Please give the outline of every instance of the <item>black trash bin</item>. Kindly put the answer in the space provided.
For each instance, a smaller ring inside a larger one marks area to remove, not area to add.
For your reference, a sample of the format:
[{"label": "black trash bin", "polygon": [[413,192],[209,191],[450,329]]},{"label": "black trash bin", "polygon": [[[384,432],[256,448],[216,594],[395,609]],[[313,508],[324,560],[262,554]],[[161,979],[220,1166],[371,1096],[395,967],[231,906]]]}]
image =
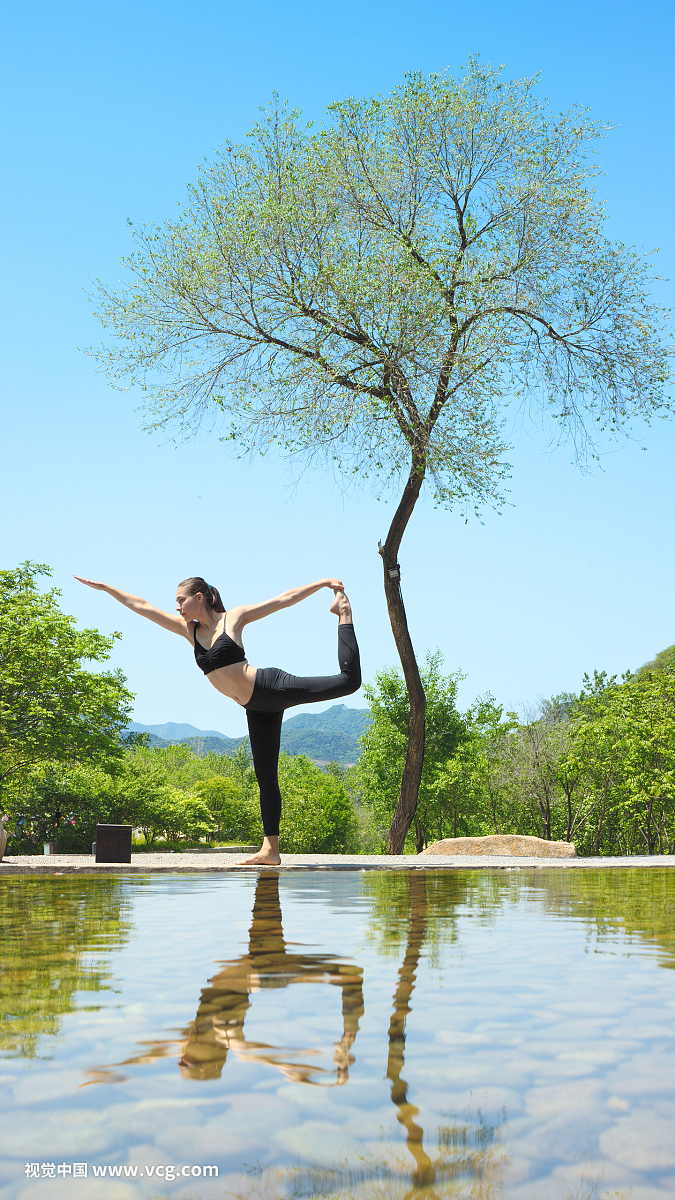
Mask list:
[{"label": "black trash bin", "polygon": [[95,862],[100,863],[131,863],[132,825],[96,824],[96,855]]}]

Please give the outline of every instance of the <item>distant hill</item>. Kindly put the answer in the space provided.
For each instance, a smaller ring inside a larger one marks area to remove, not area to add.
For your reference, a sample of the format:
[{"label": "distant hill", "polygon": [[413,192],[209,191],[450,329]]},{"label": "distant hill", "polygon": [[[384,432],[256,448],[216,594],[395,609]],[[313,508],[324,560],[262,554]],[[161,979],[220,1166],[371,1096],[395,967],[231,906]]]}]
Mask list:
[{"label": "distant hill", "polygon": [[654,659],[644,664],[638,669],[637,674],[642,675],[648,672],[652,672],[656,673],[664,671],[668,666],[672,660],[672,655],[675,650],[675,645],[671,645],[657,654]]},{"label": "distant hill", "polygon": [[335,762],[345,765],[357,762],[362,750],[358,740],[370,724],[369,710],[349,708],[344,705],[335,705],[323,713],[315,714],[303,712],[285,720],[282,726],[281,750],[289,754],[305,754],[318,763]]},{"label": "distant hill", "polygon": [[[282,751],[289,754],[304,754],[319,764],[331,762],[349,765],[358,761],[361,749],[358,740],[370,724],[369,710],[349,708],[344,705],[335,705],[326,711],[318,714],[302,712],[283,721],[281,743]],[[199,754],[213,753],[230,755],[245,738],[229,738],[216,731],[202,731],[188,724],[167,722],[162,725],[144,725],[137,722],[129,722],[126,732],[148,732],[150,746],[159,748],[174,744],[187,744]]]},{"label": "distant hill", "polygon": [[152,725],[142,725],[136,722],[130,722],[126,731],[139,732],[147,732],[168,743],[172,743],[192,737],[213,737],[226,740],[231,740],[219,731],[211,730],[204,731],[186,723],[165,722],[164,724]]}]

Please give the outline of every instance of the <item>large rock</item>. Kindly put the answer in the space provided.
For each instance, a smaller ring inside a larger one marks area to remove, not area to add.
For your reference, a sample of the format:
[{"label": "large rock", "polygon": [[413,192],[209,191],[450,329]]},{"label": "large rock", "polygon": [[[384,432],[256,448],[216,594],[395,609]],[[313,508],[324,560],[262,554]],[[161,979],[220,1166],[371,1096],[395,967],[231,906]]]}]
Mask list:
[{"label": "large rock", "polygon": [[577,857],[575,844],[561,841],[548,841],[532,836],[510,835],[489,835],[480,837],[447,838],[432,844],[421,853],[428,855],[520,856],[529,857],[566,858]]}]

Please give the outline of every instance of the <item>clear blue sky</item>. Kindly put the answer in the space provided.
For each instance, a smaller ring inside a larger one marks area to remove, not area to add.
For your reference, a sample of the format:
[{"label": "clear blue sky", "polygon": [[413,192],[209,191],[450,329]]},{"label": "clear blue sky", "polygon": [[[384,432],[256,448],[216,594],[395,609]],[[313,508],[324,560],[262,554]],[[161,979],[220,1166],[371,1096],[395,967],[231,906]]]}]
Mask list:
[{"label": "clear blue sky", "polygon": [[[26,0],[5,12],[2,50],[5,282],[2,296],[3,566],[29,558],[51,563],[66,608],[81,623],[124,633],[113,654],[137,696],[134,717],[141,722],[183,721],[235,735],[244,731],[243,713],[209,688],[181,642],[70,579],[73,571],[109,581],[171,609],[176,583],[190,573],[203,574],[222,589],[227,604],[259,599],[325,574],[341,574],[353,598],[366,678],[396,657],[383,599],[377,541],[386,531],[391,509],[367,496],[344,499],[321,474],[293,480],[282,462],[236,462],[205,436],[178,449],[142,432],[137,394],[112,392],[80,349],[100,339],[84,290],[91,275],[115,282],[119,260],[130,248],[127,217],[141,224],[173,215],[200,163],[226,138],[241,139],[275,89],[317,121],[333,99],[389,91],[408,70],[458,69],[471,52],[506,66],[510,78],[542,72],[540,89],[558,111],[579,102],[616,127],[600,146],[611,236],[646,249],[660,246],[659,273],[673,277],[673,5],[571,2],[564,6],[482,0],[460,6],[430,0],[345,3],[337,6],[251,1],[244,5],[145,0],[104,5]],[[418,652],[441,648],[448,668],[466,671],[462,703],[488,690],[510,707],[580,685],[582,673],[595,667],[617,672],[638,665],[675,640],[673,530],[675,425],[660,423],[603,461],[604,471],[585,478],[570,465],[570,452],[544,453],[535,429],[515,438],[510,506],[477,522],[419,505],[402,549],[403,588]],[[335,670],[334,627],[322,592],[299,607],[249,629],[247,648],[251,662],[308,674]],[[663,283],[659,298],[669,304],[672,288]]]}]

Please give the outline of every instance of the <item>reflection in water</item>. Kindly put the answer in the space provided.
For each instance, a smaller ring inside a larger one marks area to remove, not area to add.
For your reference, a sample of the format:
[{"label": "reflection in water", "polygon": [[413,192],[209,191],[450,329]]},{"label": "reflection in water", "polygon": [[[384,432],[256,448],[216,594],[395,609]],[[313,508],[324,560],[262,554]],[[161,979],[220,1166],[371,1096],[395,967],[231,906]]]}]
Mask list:
[{"label": "reflection in water", "polygon": [[[284,937],[279,896],[279,878],[277,873],[265,873],[258,878],[249,935],[248,953],[236,960],[228,962],[203,991],[194,1023],[186,1032],[187,1039],[179,1060],[179,1067],[184,1077],[197,1080],[219,1078],[229,1052],[244,1060],[270,1064],[292,1081],[309,1084],[343,1084],[347,1080],[349,1066],[355,1061],[350,1049],[355,1039],[363,1012],[363,973],[360,967],[327,955],[300,954],[288,950]],[[277,989],[300,983],[328,984],[342,989],[343,1036],[335,1045],[333,1059],[336,1064],[334,1072],[304,1060],[321,1053],[315,1049],[282,1048],[247,1040],[244,1034],[244,1023],[251,1004],[250,996],[265,989]],[[171,1043],[159,1043],[154,1050],[126,1061],[137,1063],[164,1056],[170,1052]]]},{"label": "reflection in water", "polygon": [[[496,872],[483,872],[478,882],[475,872],[425,871],[424,905],[425,909],[425,955],[432,967],[440,967],[448,947],[460,941],[464,915],[468,907],[478,916],[482,924],[495,925],[504,899],[504,881]],[[415,893],[411,894],[411,881],[420,872],[380,871],[366,874],[361,887],[370,904],[367,939],[379,955],[400,958],[408,938],[412,913],[417,902]]]},{"label": "reflection in water", "polygon": [[405,1130],[407,1147],[415,1164],[410,1180],[410,1196],[422,1193],[431,1198],[447,1193],[447,1185],[462,1180],[472,1184],[471,1196],[487,1197],[495,1186],[498,1161],[492,1151],[496,1150],[498,1127],[485,1122],[480,1111],[476,1120],[470,1119],[439,1127],[437,1133],[438,1152],[433,1159],[424,1148],[424,1131],[417,1121],[419,1110],[408,1098],[408,1085],[402,1075],[405,1063],[406,1021],[412,1010],[411,1001],[419,965],[427,934],[428,913],[426,872],[414,871],[408,874],[410,911],[408,939],[393,1001],[393,1010],[389,1026],[387,1076],[391,1083],[391,1098],[397,1109],[397,1119]]},{"label": "reflection in water", "polygon": [[415,984],[416,975],[427,929],[427,911],[426,880],[423,872],[411,872],[409,876],[410,916],[409,936],[393,1002],[393,1009],[388,1032],[388,1050],[387,1077],[391,1082],[391,1097],[398,1110],[397,1118],[406,1130],[406,1142],[416,1164],[414,1179],[416,1184],[431,1182],[433,1173],[431,1161],[423,1148],[423,1130],[414,1120],[419,1110],[408,1101],[408,1085],[402,1077],[406,1036],[406,1020],[411,1011],[410,1002]]},{"label": "reflection in water", "polygon": [[248,954],[228,963],[210,982],[211,986],[203,990],[199,1007],[179,1061],[182,1075],[194,1079],[219,1078],[230,1049],[241,1059],[267,1063],[275,1067],[288,1079],[303,1083],[320,1083],[319,1074],[333,1074],[314,1064],[289,1060],[288,1056],[307,1058],[320,1051],[275,1048],[265,1043],[247,1041],[244,1035],[244,1024],[253,994],[269,988],[276,989],[299,983],[327,984],[340,987],[342,992],[343,1033],[340,1041],[336,1043],[333,1058],[336,1064],[334,1084],[344,1084],[354,1057],[350,1053],[364,1009],[362,968],[325,955],[307,955],[287,951],[284,937],[279,896],[279,878],[277,873],[264,874],[258,879],[250,929]]},{"label": "reflection in water", "polygon": [[[396,888],[398,927],[402,913],[403,886],[407,886],[407,941],[393,1000],[393,1008],[388,1031],[387,1077],[398,1121],[405,1131],[406,1145],[414,1163],[412,1170],[395,1145],[383,1145],[380,1158],[363,1156],[360,1164],[347,1167],[294,1171],[292,1177],[294,1196],[318,1196],[340,1200],[366,1195],[389,1200],[439,1200],[462,1196],[462,1200],[489,1200],[500,1192],[507,1160],[500,1147],[500,1123],[489,1123],[480,1111],[454,1115],[451,1123],[438,1126],[427,1138],[437,1144],[431,1153],[424,1148],[424,1131],[418,1120],[420,1111],[408,1098],[409,1086],[402,1074],[405,1065],[406,1023],[412,1012],[411,1002],[419,966],[428,933],[428,877],[425,871],[412,871],[385,881]],[[460,885],[455,898],[464,900],[466,888]]]},{"label": "reflection in water", "polygon": [[[669,1104],[675,1070],[674,984],[675,946],[675,870],[630,868],[613,871],[383,872],[354,876],[329,874],[288,881],[304,941],[332,945],[328,931],[335,928],[344,958],[284,941],[277,878],[266,873],[259,883],[251,920],[251,878],[0,877],[0,1158],[50,1156],[86,1160],[93,1132],[103,1160],[177,1155],[217,1163],[231,1197],[343,1200],[485,1200],[489,1197],[583,1200],[604,1190],[584,1176],[580,1162],[588,1155],[635,1196],[672,1196],[675,1162]],[[212,930],[230,919],[232,928],[252,927],[240,959],[215,966],[190,1029],[168,1033],[185,992],[196,1002],[203,980],[193,966],[212,957]],[[119,1082],[116,1097],[94,1088],[72,1096],[78,1070],[99,1060],[101,1045],[129,1045],[131,1022],[141,1037],[180,1039],[136,1045],[138,1069],[124,1086],[112,1068],[90,1073],[91,1082]],[[140,901],[139,937],[116,961],[109,952],[124,945],[131,927],[126,904]],[[279,1048],[279,1044],[329,1045],[342,1032],[334,1064],[310,1052]],[[14,1180],[1,1189],[7,1200],[28,1195],[19,1159]],[[288,1087],[284,1081],[345,1083],[347,1089]],[[370,1021],[363,1021],[362,979],[369,979]],[[319,983],[341,988],[345,1021],[331,1011],[339,995]],[[499,1108],[506,1099],[513,1120],[504,1128]],[[55,1063],[25,1061],[46,1053],[54,1050]],[[102,1007],[102,1013],[76,1012],[83,1002]],[[357,1069],[349,1067],[358,1029]],[[287,990],[295,982],[313,982],[312,989]],[[304,1012],[308,1034],[271,1031],[302,1028]],[[152,891],[167,901],[145,905]],[[128,1023],[110,1000],[132,1013]],[[507,1151],[518,1171],[509,1179]],[[214,919],[202,920],[204,898]]]},{"label": "reflection in water", "polygon": [[133,928],[130,918],[131,902],[120,881],[113,876],[101,877],[91,888],[91,881],[72,876],[46,877],[11,876],[3,879],[0,888],[0,928],[2,940],[2,967],[0,973],[0,1057],[48,1057],[43,1039],[59,1035],[62,1017],[76,1009],[75,994],[81,991],[97,993],[109,989],[111,975],[108,953],[124,946]]},{"label": "reflection in water", "polygon": [[[592,871],[581,870],[540,872],[533,882],[533,900],[543,900],[547,909],[562,917],[580,919],[597,934],[599,941],[615,941],[618,933],[623,941],[644,948],[645,943],[660,949],[659,966],[675,969],[675,870],[671,867],[645,869],[638,867]],[[511,880],[511,891],[518,887],[518,880]]]}]

